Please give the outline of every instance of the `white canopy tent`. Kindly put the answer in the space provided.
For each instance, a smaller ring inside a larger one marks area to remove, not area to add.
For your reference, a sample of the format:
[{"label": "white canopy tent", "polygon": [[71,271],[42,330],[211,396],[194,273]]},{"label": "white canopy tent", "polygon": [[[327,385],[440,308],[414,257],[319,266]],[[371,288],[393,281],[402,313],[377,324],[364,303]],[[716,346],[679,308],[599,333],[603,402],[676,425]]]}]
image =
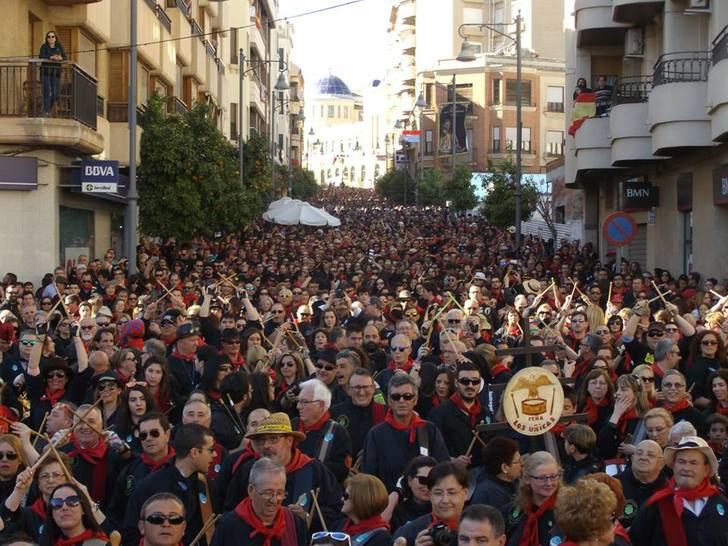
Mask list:
[{"label": "white canopy tent", "polygon": [[340,227],[341,221],[324,210],[317,208],[306,202],[285,197],[270,204],[267,211],[263,215],[263,219],[267,221],[283,225],[297,225]]}]

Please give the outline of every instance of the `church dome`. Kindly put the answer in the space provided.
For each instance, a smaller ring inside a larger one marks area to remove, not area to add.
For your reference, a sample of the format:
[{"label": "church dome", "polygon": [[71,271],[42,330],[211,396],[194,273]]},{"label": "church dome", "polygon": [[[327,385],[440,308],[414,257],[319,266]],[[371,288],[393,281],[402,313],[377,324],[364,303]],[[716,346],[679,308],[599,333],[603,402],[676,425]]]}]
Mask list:
[{"label": "church dome", "polygon": [[352,94],[348,86],[339,78],[333,75],[329,75],[319,80],[316,85],[317,95],[331,95],[343,98],[352,98]]}]

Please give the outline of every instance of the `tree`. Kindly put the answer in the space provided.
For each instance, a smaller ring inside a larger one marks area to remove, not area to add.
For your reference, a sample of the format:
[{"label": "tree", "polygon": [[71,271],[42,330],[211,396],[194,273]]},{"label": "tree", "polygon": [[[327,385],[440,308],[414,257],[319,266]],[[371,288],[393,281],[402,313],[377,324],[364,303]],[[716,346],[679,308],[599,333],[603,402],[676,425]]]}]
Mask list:
[{"label": "tree", "polygon": [[471,183],[472,176],[472,172],[470,168],[463,165],[458,165],[455,169],[451,177],[444,179],[443,192],[445,200],[450,201],[450,205],[452,209],[457,211],[474,209],[478,203],[478,201]]},{"label": "tree", "polygon": [[407,171],[398,169],[394,169],[389,171],[375,181],[375,190],[377,194],[396,203],[401,203],[414,204],[414,182]]},{"label": "tree", "polygon": [[443,177],[441,171],[429,168],[424,170],[418,188],[418,199],[420,204],[425,205],[444,205],[445,199],[443,188]]},{"label": "tree", "polygon": [[139,121],[144,130],[140,143],[139,196],[141,231],[151,236],[174,237],[184,241],[198,235],[211,235],[217,231],[229,232],[241,229],[260,213],[264,203],[259,188],[265,188],[259,176],[262,167],[253,160],[248,179],[253,187],[240,188],[237,149],[219,132],[210,118],[209,109],[205,104],[196,105],[191,111],[182,115],[167,115],[164,100],[155,95],[150,100]]},{"label": "tree", "polygon": [[543,219],[549,230],[554,241],[558,241],[558,234],[556,229],[555,208],[555,203],[559,201],[564,189],[563,185],[556,185],[549,183],[546,192],[540,193],[536,203],[536,210]]},{"label": "tree", "polygon": [[314,173],[309,170],[301,168],[300,166],[293,167],[291,172],[292,182],[292,197],[296,199],[309,200],[317,195],[320,189],[316,181]]},{"label": "tree", "polygon": [[[488,174],[483,181],[483,187],[485,191],[485,197],[481,206],[481,213],[491,224],[503,228],[515,225],[515,165],[512,160],[506,159],[500,163],[496,165],[488,161]],[[521,186],[521,221],[528,221],[535,210],[539,195],[537,188],[527,177],[522,177]]]}]

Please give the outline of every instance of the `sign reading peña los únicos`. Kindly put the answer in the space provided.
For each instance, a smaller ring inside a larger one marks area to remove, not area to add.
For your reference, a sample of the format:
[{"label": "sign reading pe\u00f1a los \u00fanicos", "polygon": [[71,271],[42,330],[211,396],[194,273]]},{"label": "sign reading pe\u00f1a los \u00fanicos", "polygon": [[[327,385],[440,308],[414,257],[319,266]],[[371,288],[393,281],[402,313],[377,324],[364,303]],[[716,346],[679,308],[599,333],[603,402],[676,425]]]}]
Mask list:
[{"label": "sign reading pe\u00f1a los \u00fanicos", "polygon": [[558,379],[548,370],[538,367],[528,367],[515,374],[505,388],[502,403],[506,419],[513,429],[522,434],[529,436],[536,436],[546,433],[559,421],[563,408],[564,397],[563,388]]}]

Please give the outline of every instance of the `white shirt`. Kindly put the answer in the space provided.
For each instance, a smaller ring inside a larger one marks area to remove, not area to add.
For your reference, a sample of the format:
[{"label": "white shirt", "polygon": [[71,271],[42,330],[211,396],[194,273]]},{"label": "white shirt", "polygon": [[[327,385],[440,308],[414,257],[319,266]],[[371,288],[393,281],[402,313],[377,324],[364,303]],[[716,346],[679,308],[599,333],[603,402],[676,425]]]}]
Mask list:
[{"label": "white shirt", "polygon": [[691,501],[686,500],[688,499],[683,499],[683,504],[685,508],[691,512],[696,516],[699,517],[701,513],[708,501],[708,497],[704,497]]}]

